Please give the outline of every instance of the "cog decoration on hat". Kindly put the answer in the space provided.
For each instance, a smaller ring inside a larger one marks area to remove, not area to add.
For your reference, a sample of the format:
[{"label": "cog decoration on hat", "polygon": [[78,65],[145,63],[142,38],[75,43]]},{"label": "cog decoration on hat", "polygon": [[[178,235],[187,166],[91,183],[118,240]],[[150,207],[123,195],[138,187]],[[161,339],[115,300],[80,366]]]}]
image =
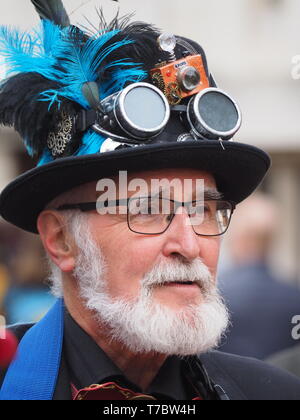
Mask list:
[{"label": "cog decoration on hat", "polygon": [[52,132],[49,133],[47,143],[49,149],[54,157],[57,157],[63,154],[68,144],[72,140],[73,122],[73,118],[65,112],[61,112],[61,121],[58,123],[57,128],[58,131],[56,133]]},{"label": "cog decoration on hat", "polygon": [[163,76],[159,73],[157,72],[152,75],[152,80],[153,84],[157,87],[164,93],[166,93],[166,87]]},{"label": "cog decoration on hat", "polygon": [[179,104],[181,102],[182,98],[180,91],[180,88],[177,82],[170,82],[165,89],[166,95],[170,104],[175,105]]}]

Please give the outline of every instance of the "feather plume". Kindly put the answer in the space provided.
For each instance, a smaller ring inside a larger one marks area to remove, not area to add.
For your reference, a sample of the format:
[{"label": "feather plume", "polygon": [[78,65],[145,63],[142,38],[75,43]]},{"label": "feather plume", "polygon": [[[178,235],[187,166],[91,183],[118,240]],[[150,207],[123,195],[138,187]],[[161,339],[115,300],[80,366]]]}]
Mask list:
[{"label": "feather plume", "polygon": [[114,31],[119,31],[115,38],[116,42],[120,38],[130,39],[133,43],[130,45],[124,46],[121,51],[116,51],[116,55],[112,54],[108,57],[112,62],[120,58],[120,56],[126,57],[130,57],[131,62],[138,64],[142,64],[143,69],[148,73],[160,59],[165,60],[169,58],[169,56],[161,51],[160,50],[157,45],[157,39],[160,34],[160,30],[153,25],[137,21],[132,21],[134,14],[130,14],[120,17],[118,12],[114,18],[110,21],[107,21],[104,15],[102,7],[96,8],[99,24],[97,29],[92,23],[88,22],[89,26],[82,26],[82,29],[91,37],[95,36],[98,34]]},{"label": "feather plume", "polygon": [[62,0],[31,0],[35,8],[39,15],[42,20],[48,20],[61,27],[67,27],[70,25],[70,21],[63,4]]},{"label": "feather plume", "polygon": [[98,153],[102,145],[105,140],[106,139],[97,134],[92,130],[88,130],[84,135],[82,140],[82,144],[80,148],[76,151],[75,156],[79,156]]},{"label": "feather plume", "polygon": [[40,92],[47,86],[50,88],[56,88],[57,84],[49,81],[36,73],[21,73],[10,78],[1,85],[0,90],[0,123],[4,125],[14,127],[22,137],[29,154],[34,155],[40,155],[46,146],[48,131],[55,125],[54,114],[49,113],[48,108],[48,104],[38,102]]},{"label": "feather plume", "polygon": [[[124,88],[127,84],[144,80],[148,77],[147,71],[158,61],[159,53],[156,42],[158,34],[153,26],[138,22],[130,23],[130,17],[118,18],[107,24],[102,16],[98,30],[88,36],[86,32],[74,26],[63,27],[48,20],[44,20],[40,28],[31,33],[23,32],[8,28],[0,28],[0,52],[9,68],[8,74],[13,74],[10,78],[4,81],[0,87],[0,124],[11,125],[21,134],[29,153],[38,156],[43,164],[53,159],[47,147],[48,132],[54,131],[59,121],[61,111],[66,111],[70,116],[74,115],[81,109],[95,108],[99,100]],[[97,149],[103,140],[102,137],[88,131],[82,137],[82,133],[76,133],[69,145],[65,155],[84,154]],[[37,2],[41,5],[47,2]]]},{"label": "feather plume", "polygon": [[40,27],[32,33],[28,32],[24,32],[4,26],[0,27],[0,54],[5,60],[5,67],[7,71],[7,75],[18,72],[30,72],[34,71],[42,75],[47,78],[51,78],[52,67],[55,65],[56,60],[52,52],[51,43],[55,42],[57,43],[60,38],[60,32],[58,27],[48,22],[44,28]]},{"label": "feather plume", "polygon": [[[117,37],[118,31],[113,31],[87,39],[85,34],[77,28],[71,27],[64,30],[60,40],[55,47],[55,56],[59,67],[52,68],[51,80],[60,81],[61,85],[61,89],[54,91],[45,91],[43,94],[47,101],[52,97],[51,102],[55,101],[60,97],[75,101],[85,108],[90,108],[91,104],[84,94],[83,86],[88,83],[97,81],[100,87],[99,96],[102,98],[107,96],[105,86],[103,83],[103,76],[106,70],[110,68],[110,73],[113,74],[119,69],[127,70],[126,74],[130,73],[134,80],[146,77],[146,73],[141,68],[129,61],[127,57],[114,61],[110,61],[110,57],[116,50],[121,50],[124,46],[132,44],[132,41],[126,38]],[[127,81],[119,72],[119,74],[124,85]]]},{"label": "feather plume", "polygon": [[63,110],[67,111],[69,115],[74,115],[79,111],[79,106],[75,103],[70,101],[66,101],[62,104],[55,104],[49,113],[49,104],[45,102],[40,102],[40,93],[47,87],[50,89],[58,89],[58,83],[48,80],[36,73],[22,73],[14,76],[3,82],[0,88],[0,123],[4,125],[13,127],[19,132],[30,155],[39,157],[44,151],[47,146],[47,138],[49,132],[55,130],[57,123],[57,115]]}]

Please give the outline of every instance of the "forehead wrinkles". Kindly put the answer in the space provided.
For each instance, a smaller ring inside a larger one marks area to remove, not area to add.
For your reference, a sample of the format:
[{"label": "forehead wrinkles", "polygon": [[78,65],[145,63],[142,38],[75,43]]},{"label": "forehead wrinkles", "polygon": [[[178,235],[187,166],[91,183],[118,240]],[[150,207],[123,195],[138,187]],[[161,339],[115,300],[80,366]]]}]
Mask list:
[{"label": "forehead wrinkles", "polygon": [[128,174],[128,181],[139,178],[143,180],[150,185],[152,180],[162,180],[166,179],[170,181],[177,179],[181,180],[182,183],[186,180],[194,180],[200,179],[204,181],[206,185],[212,187],[216,187],[216,183],[213,175],[207,172],[203,171],[188,169],[168,169],[166,170],[158,170],[142,172],[132,173],[134,174]]},{"label": "forehead wrinkles", "polygon": [[163,171],[152,171],[133,173],[127,174],[125,171],[115,177],[100,180],[97,186],[97,199],[104,191],[109,198],[125,198],[130,197],[138,193],[142,195],[154,195],[162,192],[168,197],[176,198],[176,195],[180,200],[183,196],[190,198],[196,194],[201,194],[206,190],[212,192],[217,192],[215,180],[213,175],[202,171],[192,170],[167,170]]}]

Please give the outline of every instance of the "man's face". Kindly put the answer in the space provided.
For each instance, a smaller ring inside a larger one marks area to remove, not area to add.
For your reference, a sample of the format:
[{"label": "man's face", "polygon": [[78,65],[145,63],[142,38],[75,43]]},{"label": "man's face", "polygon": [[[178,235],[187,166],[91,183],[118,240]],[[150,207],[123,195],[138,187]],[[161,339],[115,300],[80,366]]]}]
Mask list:
[{"label": "man's face", "polygon": [[[187,264],[199,259],[207,266],[215,281],[220,248],[220,237],[205,237],[197,236],[189,222],[189,215],[184,211],[175,216],[166,232],[159,235],[143,235],[132,232],[128,227],[126,215],[100,215],[94,212],[89,215],[89,223],[92,237],[101,251],[106,263],[106,278],[107,292],[112,299],[130,301],[136,299],[141,292],[141,282],[145,275],[159,264],[169,264],[176,261]],[[203,294],[198,284],[186,285],[174,283],[166,283],[153,286],[152,295],[155,302],[174,310],[184,309],[189,305],[199,305],[203,300]],[[198,170],[171,169],[135,174],[127,179],[142,178],[150,185],[152,179],[179,179],[183,183],[185,179],[193,180],[194,188],[197,180],[203,180],[205,189],[216,189],[215,181],[212,175]],[[182,200],[181,191],[171,191],[171,198]],[[190,202],[194,199],[195,187],[191,193]],[[129,197],[134,193],[127,192]]]}]

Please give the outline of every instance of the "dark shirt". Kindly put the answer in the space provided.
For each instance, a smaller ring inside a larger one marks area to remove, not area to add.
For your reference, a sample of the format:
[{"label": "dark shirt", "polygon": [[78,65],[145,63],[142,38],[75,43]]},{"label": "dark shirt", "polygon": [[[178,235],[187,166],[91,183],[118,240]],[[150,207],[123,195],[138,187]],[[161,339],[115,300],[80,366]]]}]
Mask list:
[{"label": "dark shirt", "polygon": [[[107,355],[83,329],[76,323],[66,309],[64,319],[65,324],[62,360],[56,388],[53,400],[72,399],[70,383],[71,383],[79,390],[94,384],[100,384],[110,382],[116,382],[119,386],[133,390],[131,391],[143,393],[141,389],[126,378],[122,372]],[[191,400],[196,397],[199,396],[185,376],[183,366],[183,361],[179,357],[173,356],[167,359],[159,371],[154,380],[149,387],[144,393],[151,395],[158,399],[165,400]]]}]

